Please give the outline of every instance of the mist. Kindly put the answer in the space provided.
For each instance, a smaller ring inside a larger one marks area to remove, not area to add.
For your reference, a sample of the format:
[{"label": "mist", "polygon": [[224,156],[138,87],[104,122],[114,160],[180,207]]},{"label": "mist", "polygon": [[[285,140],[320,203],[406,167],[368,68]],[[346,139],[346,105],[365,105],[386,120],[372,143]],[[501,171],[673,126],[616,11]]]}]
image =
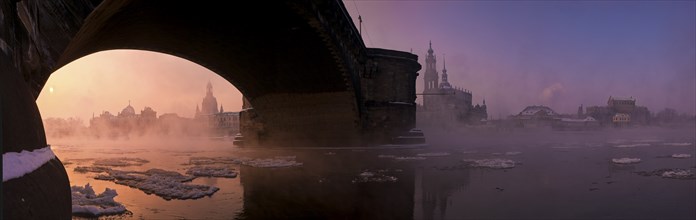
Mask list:
[{"label": "mist", "polygon": [[[449,80],[452,85],[473,91],[474,103],[481,103],[484,98],[489,106],[489,115],[496,117],[516,114],[528,105],[547,105],[561,113],[572,113],[580,106],[604,105],[610,96],[636,97],[638,106],[647,106],[652,112],[669,107],[691,114],[696,113],[696,67],[696,15],[694,2],[643,2],[639,1],[619,2],[484,2],[468,1],[432,2],[346,1],[346,6],[357,26],[359,13],[362,18],[363,39],[367,45],[409,51],[419,56],[419,61],[422,65],[430,40],[438,60],[437,65],[440,74],[446,57]],[[423,91],[422,72],[416,85],[418,93]]]},{"label": "mist", "polygon": [[99,116],[102,112],[107,111],[116,114],[130,104],[139,113],[144,107],[150,107],[160,115],[167,113],[175,113],[182,117],[192,118],[206,93],[206,86],[209,81],[212,85],[214,94],[218,101],[218,105],[222,105],[226,111],[240,111],[242,104],[242,95],[231,83],[204,67],[185,59],[161,53],[133,50],[112,50],[92,54],[77,60],[65,66],[53,73],[41,92],[37,102],[43,118],[55,117],[64,118],[74,117],[79,118],[86,122],[93,116]]}]

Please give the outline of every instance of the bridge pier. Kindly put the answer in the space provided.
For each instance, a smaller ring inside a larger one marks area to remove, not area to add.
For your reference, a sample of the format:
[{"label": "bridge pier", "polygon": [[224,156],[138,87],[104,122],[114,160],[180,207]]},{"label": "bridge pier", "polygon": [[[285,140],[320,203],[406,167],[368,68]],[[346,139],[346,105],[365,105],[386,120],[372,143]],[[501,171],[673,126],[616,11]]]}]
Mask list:
[{"label": "bridge pier", "polygon": [[[4,164],[13,160],[3,162],[3,176],[2,191],[3,207],[2,219],[71,219],[71,195],[68,177],[64,167],[58,159],[54,157],[45,163],[32,166],[26,159],[19,163]],[[3,160],[11,158],[5,158],[6,155],[15,155],[21,152],[35,152],[39,149],[46,148],[47,144],[40,114],[36,105],[31,91],[23,80],[19,71],[11,65],[6,65],[5,60],[0,52],[1,69],[0,76],[0,145],[2,146]],[[17,169],[27,174],[16,177],[11,173],[16,173]]]}]

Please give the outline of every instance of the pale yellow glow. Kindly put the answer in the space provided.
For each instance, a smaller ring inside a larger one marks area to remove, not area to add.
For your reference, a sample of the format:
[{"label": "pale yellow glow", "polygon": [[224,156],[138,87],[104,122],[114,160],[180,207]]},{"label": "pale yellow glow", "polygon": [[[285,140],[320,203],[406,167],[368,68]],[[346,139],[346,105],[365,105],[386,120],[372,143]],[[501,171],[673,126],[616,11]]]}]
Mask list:
[{"label": "pale yellow glow", "polygon": [[[193,117],[197,105],[200,105],[205,94],[208,81],[212,83],[215,96],[219,104],[223,105],[225,111],[238,111],[242,108],[241,93],[230,83],[215,73],[197,64],[181,58],[165,54],[145,51],[129,50],[114,50],[96,53],[77,60],[63,67],[52,74],[36,102],[40,110],[43,118],[54,117],[78,117],[87,122],[93,114],[97,116],[104,110],[116,114],[129,104],[129,100],[138,113],[145,107],[151,107],[160,115],[164,113],[176,113],[184,117]],[[56,92],[55,88],[60,88],[60,92]]]}]

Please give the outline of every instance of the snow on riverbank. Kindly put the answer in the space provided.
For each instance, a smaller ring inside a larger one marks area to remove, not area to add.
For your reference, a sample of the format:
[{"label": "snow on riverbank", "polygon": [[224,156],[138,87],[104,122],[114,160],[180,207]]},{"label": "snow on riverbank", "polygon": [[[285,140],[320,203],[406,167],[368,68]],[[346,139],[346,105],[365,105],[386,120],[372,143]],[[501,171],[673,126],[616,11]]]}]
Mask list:
[{"label": "snow on riverbank", "polygon": [[612,161],[613,163],[620,164],[630,164],[642,162],[640,158],[613,158]]},{"label": "snow on riverbank", "polygon": [[477,160],[469,159],[464,159],[463,162],[468,163],[469,166],[473,167],[488,168],[499,169],[503,169],[514,168],[516,163],[515,161],[507,159],[493,158],[491,159],[481,159]]},{"label": "snow on riverbank", "polygon": [[114,198],[118,195],[116,191],[112,189],[106,188],[104,192],[98,195],[96,195],[89,183],[84,186],[71,186],[72,196],[72,213],[76,215],[83,215],[91,217],[120,214],[126,212],[125,206],[115,201]]},{"label": "snow on riverbank", "polygon": [[187,172],[185,173],[187,174],[199,177],[216,177],[233,178],[237,177],[238,174],[232,169],[228,167],[221,167],[201,166],[196,166],[189,168]]}]

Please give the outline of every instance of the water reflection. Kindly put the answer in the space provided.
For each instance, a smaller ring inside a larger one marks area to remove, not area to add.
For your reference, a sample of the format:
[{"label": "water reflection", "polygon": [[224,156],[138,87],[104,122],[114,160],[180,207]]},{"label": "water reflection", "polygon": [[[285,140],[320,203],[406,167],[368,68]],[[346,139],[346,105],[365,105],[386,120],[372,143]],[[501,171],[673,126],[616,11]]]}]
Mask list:
[{"label": "water reflection", "polygon": [[[239,219],[276,219],[280,218],[301,219],[411,219],[414,205],[414,172],[410,164],[386,164],[373,155],[363,155],[359,152],[344,152],[338,156],[308,155],[298,156],[298,161],[305,161],[304,166],[295,168],[269,169],[242,166],[240,179],[244,189],[244,210]],[[395,182],[354,182],[358,175],[367,170],[384,170],[399,179]]]}]

